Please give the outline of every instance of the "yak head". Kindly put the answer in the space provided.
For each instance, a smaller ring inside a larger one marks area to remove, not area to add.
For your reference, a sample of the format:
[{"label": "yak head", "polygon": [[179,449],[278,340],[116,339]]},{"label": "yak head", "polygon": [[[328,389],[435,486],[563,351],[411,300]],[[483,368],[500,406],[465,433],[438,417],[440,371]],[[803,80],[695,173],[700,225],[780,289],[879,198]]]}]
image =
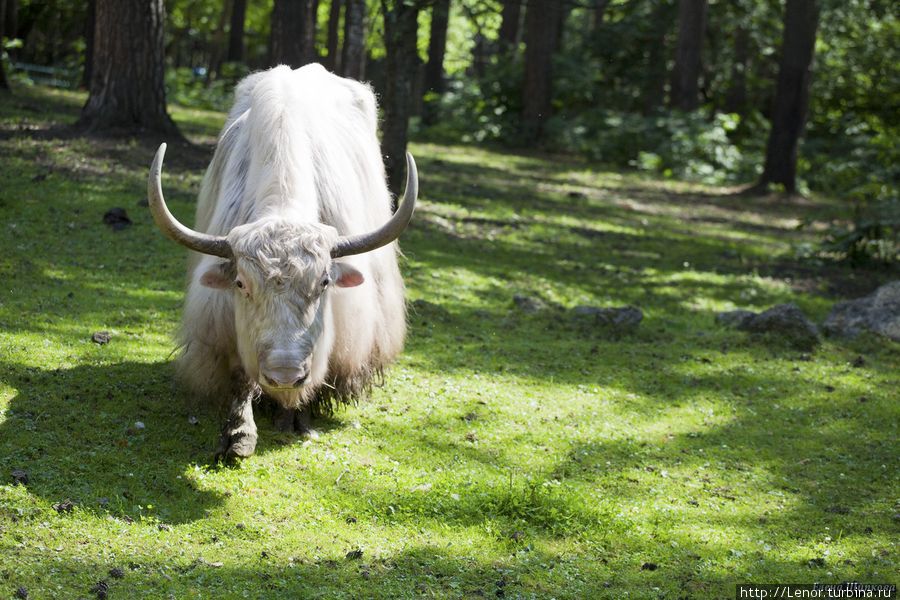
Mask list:
[{"label": "yak head", "polygon": [[407,187],[398,210],[388,222],[375,231],[343,237],[331,226],[318,223],[298,223],[272,216],[235,227],[225,236],[216,236],[194,231],[179,223],[167,209],[161,187],[161,168],[166,146],[162,144],[152,164],[148,189],[149,203],[155,222],[169,238],[195,251],[224,259],[220,261],[204,261],[200,283],[206,287],[232,291],[237,351],[247,376],[273,395],[293,395],[294,390],[315,387],[325,379],[328,352],[314,352],[318,348],[331,348],[334,334],[327,326],[330,321],[328,299],[332,289],[358,286],[364,282],[363,273],[339,258],[371,251],[390,243],[402,233],[411,218],[417,193],[417,174],[413,158],[407,154]]}]

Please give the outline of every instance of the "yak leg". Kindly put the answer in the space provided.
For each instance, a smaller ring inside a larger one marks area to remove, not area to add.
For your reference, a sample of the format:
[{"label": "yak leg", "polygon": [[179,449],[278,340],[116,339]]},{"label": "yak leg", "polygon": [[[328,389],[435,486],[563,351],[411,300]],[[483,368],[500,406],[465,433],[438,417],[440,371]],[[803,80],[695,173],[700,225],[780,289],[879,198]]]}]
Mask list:
[{"label": "yak leg", "polygon": [[292,408],[286,408],[279,405],[275,408],[274,424],[277,430],[283,433],[293,433],[294,429],[295,415],[296,409]]},{"label": "yak leg", "polygon": [[274,420],[275,427],[280,431],[284,433],[296,433],[297,435],[309,437],[316,440],[319,434],[311,427],[311,408],[307,406],[302,408],[288,408],[278,407]]},{"label": "yak leg", "polygon": [[254,386],[249,385],[245,382],[235,386],[235,392],[228,418],[223,427],[217,451],[215,457],[216,461],[244,458],[253,454],[257,441],[257,429],[253,418],[252,403],[257,396]]},{"label": "yak leg", "polygon": [[313,439],[318,439],[318,433],[311,426],[312,413],[311,406],[308,404],[302,408],[296,410],[294,422],[295,431],[300,435],[307,436]]}]

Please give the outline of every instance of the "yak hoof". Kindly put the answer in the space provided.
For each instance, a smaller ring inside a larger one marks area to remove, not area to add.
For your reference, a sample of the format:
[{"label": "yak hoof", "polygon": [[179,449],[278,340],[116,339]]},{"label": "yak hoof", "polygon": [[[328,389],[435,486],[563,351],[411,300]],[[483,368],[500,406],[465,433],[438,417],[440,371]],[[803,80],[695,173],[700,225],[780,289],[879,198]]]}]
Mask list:
[{"label": "yak hoof", "polygon": [[221,435],[218,449],[215,455],[215,462],[230,462],[238,458],[246,458],[250,456],[254,453],[258,437],[255,431],[249,431],[244,428],[234,430],[226,430]]}]

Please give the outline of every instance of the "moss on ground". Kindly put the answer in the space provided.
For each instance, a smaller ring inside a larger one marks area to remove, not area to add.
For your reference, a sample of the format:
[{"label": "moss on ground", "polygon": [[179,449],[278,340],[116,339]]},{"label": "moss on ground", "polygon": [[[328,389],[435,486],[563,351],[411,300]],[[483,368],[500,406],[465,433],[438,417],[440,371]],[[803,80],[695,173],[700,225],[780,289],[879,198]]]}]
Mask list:
[{"label": "moss on ground", "polygon": [[[724,190],[613,172],[567,158],[513,155],[466,146],[412,145],[420,165],[422,203],[402,243],[411,310],[408,348],[370,400],[317,424],[322,437],[311,442],[280,434],[262,417],[258,453],[233,469],[210,465],[219,423],[215,412],[196,406],[174,389],[169,366],[182,295],[185,253],[159,235],[141,202],[155,141],[116,141],[73,138],[60,126],[73,121],[84,96],[34,88],[0,98],[0,548],[0,597],[25,587],[34,598],[90,597],[104,580],[112,597],[623,597],[733,597],[735,582],[897,581],[899,345],[873,338],[826,343],[809,354],[714,326],[714,312],[793,301],[820,320],[838,297],[862,295],[897,272],[859,271],[793,258],[817,234],[796,228],[803,219],[828,220],[836,209],[827,202],[741,197]],[[199,146],[170,148],[165,183],[174,213],[187,222],[222,114],[174,109],[174,117]],[[646,315],[637,333],[617,336],[588,326],[570,310],[578,305],[619,306],[638,305]],[[101,222],[106,209],[125,207],[134,225],[116,233]],[[514,294],[541,299],[549,308],[531,314],[514,307]],[[92,344],[91,335],[110,331],[109,345]],[[28,485],[12,485],[16,469],[27,471]]]}]

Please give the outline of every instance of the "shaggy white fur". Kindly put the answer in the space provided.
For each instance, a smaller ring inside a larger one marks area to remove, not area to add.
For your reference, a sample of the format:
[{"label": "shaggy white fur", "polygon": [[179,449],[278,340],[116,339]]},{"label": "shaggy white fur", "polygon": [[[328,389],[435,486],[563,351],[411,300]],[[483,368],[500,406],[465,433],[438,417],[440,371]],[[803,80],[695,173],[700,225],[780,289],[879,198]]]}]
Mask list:
[{"label": "shaggy white fur", "polygon": [[[187,290],[180,340],[183,349],[178,361],[180,375],[196,393],[225,399],[232,371],[242,369],[254,382],[259,375],[258,357],[274,344],[284,344],[310,352],[313,372],[301,390],[269,393],[287,407],[297,407],[318,398],[321,410],[329,410],[331,399],[347,400],[367,389],[371,378],[401,351],[406,329],[404,290],[397,263],[397,243],[364,254],[340,259],[360,272],[365,282],[355,287],[318,289],[331,263],[329,251],[335,236],[362,233],[379,227],[391,217],[391,198],[387,188],[378,140],[375,98],[369,86],[328,73],[321,65],[313,64],[293,71],[285,65],[248,76],[237,86],[236,97],[200,190],[195,230],[227,236],[235,252],[235,261],[224,266],[216,257],[193,254],[189,263]],[[200,280],[217,270],[231,279],[242,276],[254,291],[207,286]]]}]

